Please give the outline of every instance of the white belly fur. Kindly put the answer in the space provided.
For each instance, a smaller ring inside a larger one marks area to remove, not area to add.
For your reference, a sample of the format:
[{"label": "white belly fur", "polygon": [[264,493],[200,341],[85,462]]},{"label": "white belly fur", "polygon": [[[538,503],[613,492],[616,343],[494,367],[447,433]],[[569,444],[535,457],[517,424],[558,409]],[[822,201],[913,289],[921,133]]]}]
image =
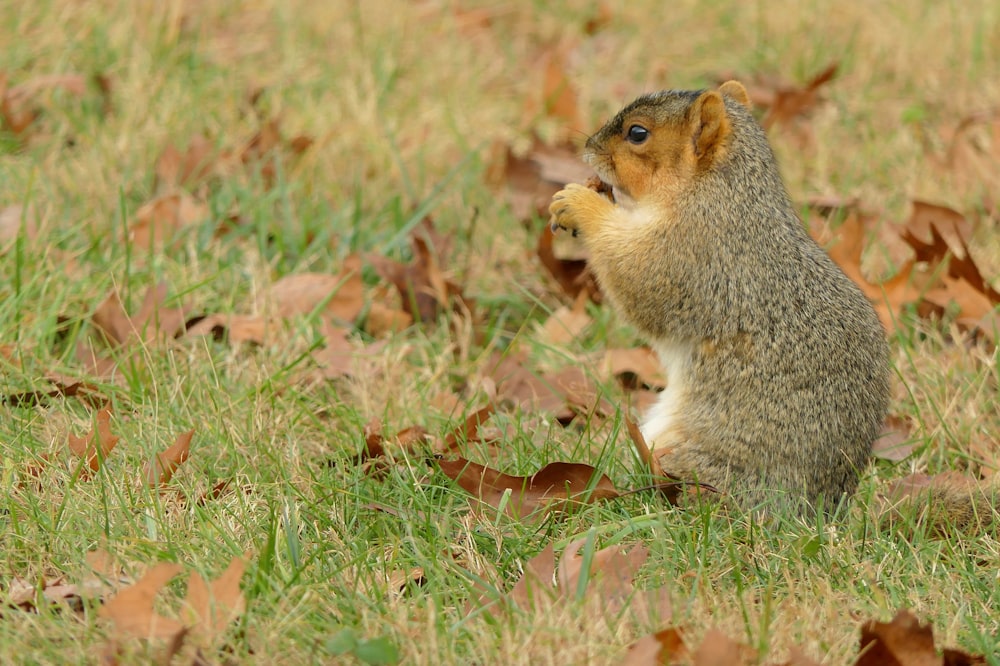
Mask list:
[{"label": "white belly fur", "polygon": [[666,345],[654,347],[660,359],[666,380],[666,389],[661,392],[657,401],[646,415],[640,428],[650,450],[667,449],[677,443],[681,436],[678,426],[678,418],[683,405],[686,391],[687,369],[691,354],[690,350],[681,345]]}]

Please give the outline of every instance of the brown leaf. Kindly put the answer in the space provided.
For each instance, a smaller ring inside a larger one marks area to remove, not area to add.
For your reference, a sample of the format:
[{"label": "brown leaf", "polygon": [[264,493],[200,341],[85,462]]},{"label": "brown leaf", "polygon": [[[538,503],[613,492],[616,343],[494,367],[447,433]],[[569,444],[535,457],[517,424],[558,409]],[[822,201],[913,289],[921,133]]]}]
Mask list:
[{"label": "brown leaf", "polygon": [[489,419],[496,409],[494,404],[490,403],[469,416],[462,425],[456,428],[445,436],[444,443],[444,447],[446,451],[452,450],[462,442],[475,442],[480,441],[479,436],[479,428],[485,421]]},{"label": "brown leaf", "polygon": [[[627,551],[617,544],[592,552],[588,570],[584,571],[585,558],[577,554],[587,541],[588,536],[568,544],[556,570],[559,593],[564,598],[572,598],[579,595],[585,585],[588,596],[599,599],[605,612],[615,614],[631,602],[633,612],[646,603],[640,598],[634,598],[634,578],[648,557],[649,549],[642,545],[635,545]],[[663,613],[668,621],[671,612],[669,606]]]},{"label": "brown leaf", "polygon": [[442,244],[448,244],[435,232],[431,219],[425,219],[423,225],[415,229],[411,235],[413,258],[410,264],[403,264],[379,255],[369,255],[368,259],[380,276],[395,286],[402,300],[402,309],[416,321],[427,323],[435,323],[439,314],[452,305],[457,308],[462,307],[471,312],[474,308],[473,301],[466,299],[458,285],[445,277],[440,266],[446,249]]},{"label": "brown leaf", "polygon": [[938,666],[942,663],[934,645],[933,634],[930,624],[921,624],[916,617],[904,609],[899,611],[890,623],[881,623],[873,620],[865,623],[861,629],[860,654],[855,666]]},{"label": "brown leaf", "polygon": [[587,291],[593,300],[600,293],[595,280],[588,268],[585,260],[574,259],[566,260],[557,258],[553,250],[554,233],[546,223],[540,235],[536,253],[542,264],[556,280],[565,294],[575,301],[582,291]]},{"label": "brown leaf", "polygon": [[566,130],[583,130],[583,124],[579,112],[576,89],[567,73],[567,64],[569,49],[567,44],[548,48],[537,60],[535,66],[543,70],[542,97],[541,111],[544,115],[559,120]]},{"label": "brown leaf", "polygon": [[350,330],[324,323],[322,329],[325,344],[323,348],[312,353],[312,358],[320,367],[319,376],[324,380],[331,380],[348,376],[372,375],[375,371],[374,359],[379,356],[386,345],[385,340],[366,345],[356,345],[349,340]]},{"label": "brown leaf", "polygon": [[946,274],[942,278],[941,285],[927,292],[925,302],[931,306],[929,313],[940,315],[954,303],[958,310],[957,323],[966,330],[979,330],[994,343],[997,339],[1000,320],[996,309],[1000,304],[1000,295],[983,276],[968,249],[968,240],[972,232],[972,223],[964,216],[950,208],[913,200],[913,212],[900,234],[903,240],[912,247],[918,260],[936,266],[946,262]]},{"label": "brown leaf", "polygon": [[199,574],[193,571],[190,576],[182,616],[198,640],[204,644],[211,644],[224,632],[230,623],[245,611],[245,599],[239,585],[246,567],[247,552],[243,557],[235,557],[219,578],[209,583]]},{"label": "brown leaf", "polygon": [[268,338],[278,327],[277,323],[257,315],[237,315],[213,314],[204,317],[191,324],[186,331],[188,336],[210,335],[217,339],[225,339],[232,344],[245,342],[259,345],[263,345]]},{"label": "brown leaf", "polygon": [[755,104],[768,109],[761,123],[766,130],[777,124],[787,124],[813,110],[820,100],[819,95],[820,88],[834,78],[839,67],[839,63],[834,62],[814,77],[803,86],[785,85],[779,85],[774,88],[770,101],[759,96],[754,100]]},{"label": "brown leaf", "polygon": [[620,666],[657,666],[683,663],[690,658],[688,650],[678,629],[674,628],[667,628],[656,633],[644,636],[631,645],[628,652],[620,663]]},{"label": "brown leaf", "polygon": [[864,244],[865,226],[863,215],[852,210],[837,231],[838,242],[828,249],[829,256],[861,290],[872,303],[884,327],[889,331],[894,330],[903,306],[919,300],[925,285],[921,275],[913,271],[914,264],[911,260],[901,268],[893,278],[881,283],[873,283],[864,276],[861,270],[861,261]]},{"label": "brown leaf", "polygon": [[614,409],[604,400],[600,398],[597,387],[583,368],[576,366],[565,368],[553,374],[542,375],[527,367],[527,359],[523,352],[514,352],[494,360],[495,364],[487,375],[497,385],[497,399],[509,401],[526,409],[552,412],[560,423],[568,424],[579,414],[589,414],[593,412],[603,414],[613,413]]},{"label": "brown leaf", "polygon": [[344,260],[344,267],[338,275],[312,273],[290,274],[280,279],[263,295],[257,307],[266,310],[269,304],[273,304],[276,316],[287,318],[309,314],[322,306],[320,314],[329,319],[352,323],[360,312],[364,303],[363,284],[361,274],[361,257],[353,253]]},{"label": "brown leaf", "polygon": [[177,468],[188,459],[190,451],[190,443],[194,433],[194,428],[177,436],[175,442],[163,452],[156,455],[153,461],[146,463],[144,473],[147,485],[152,486],[164,486],[170,481]]},{"label": "brown leaf", "polygon": [[[76,456],[84,460],[88,469],[96,472],[119,441],[119,437],[112,434],[110,428],[111,407],[105,407],[98,411],[95,417],[95,426],[88,434],[82,437],[69,433],[67,442],[70,449]],[[89,472],[84,468],[80,478],[87,478]]]},{"label": "brown leaf", "polygon": [[601,367],[606,374],[618,378],[624,388],[631,390],[643,388],[648,389],[665,388],[666,382],[658,357],[649,347],[631,348],[632,349],[614,348],[605,351]]},{"label": "brown leaf", "polygon": [[4,255],[14,247],[19,236],[23,236],[25,240],[33,240],[38,234],[36,210],[32,205],[23,206],[19,204],[14,204],[0,209],[0,256]]},{"label": "brown leaf", "polygon": [[211,174],[214,167],[215,151],[211,142],[204,134],[198,134],[191,139],[185,151],[181,153],[174,145],[168,145],[157,159],[154,169],[155,176],[154,191],[169,191],[179,187],[193,187],[203,181]]},{"label": "brown leaf", "polygon": [[526,610],[537,606],[542,594],[546,595],[547,599],[551,600],[554,589],[555,558],[553,544],[549,543],[542,551],[525,563],[523,573],[509,594],[507,598],[519,607]]},{"label": "brown leaf", "polygon": [[593,170],[583,162],[576,147],[563,143],[552,146],[544,144],[535,136],[531,149],[525,156],[516,155],[507,144],[495,143],[491,149],[486,177],[488,184],[505,192],[505,197],[515,218],[524,223],[531,222],[533,218],[548,219],[548,208],[552,197],[569,182],[583,182],[593,175]]},{"label": "brown leaf", "polygon": [[161,282],[154,287],[147,289],[138,312],[131,316],[127,314],[117,290],[113,290],[99,306],[92,316],[92,322],[104,335],[107,342],[113,346],[123,346],[133,337],[147,344],[174,337],[185,327],[185,312],[183,307],[173,308],[164,307],[167,295],[167,285]]},{"label": "brown leaf", "polygon": [[157,251],[170,241],[179,230],[186,227],[209,218],[210,212],[207,205],[184,193],[171,193],[155,198],[138,209],[129,225],[127,242],[132,243],[135,248]]},{"label": "brown leaf", "polygon": [[481,502],[498,509],[503,505],[505,512],[515,518],[525,518],[540,510],[570,511],[575,504],[588,503],[618,496],[618,492],[608,477],[588,464],[557,462],[546,465],[533,475],[521,477],[509,475],[471,461],[460,458],[452,461],[441,460],[437,463],[445,474]]},{"label": "brown leaf", "polygon": [[403,331],[412,324],[413,318],[408,312],[394,308],[376,300],[370,304],[364,323],[364,330],[374,337],[379,337]]},{"label": "brown leaf", "polygon": [[80,98],[86,91],[86,76],[75,74],[56,74],[39,76],[15,86],[8,86],[6,73],[0,72],[0,120],[14,135],[22,135],[37,117],[37,113],[31,102],[42,92],[48,89],[61,89]]},{"label": "brown leaf", "polygon": [[730,638],[722,632],[716,629],[710,629],[704,636],[701,644],[693,653],[691,661],[693,666],[729,666],[754,665],[758,663],[757,654],[755,650]]},{"label": "brown leaf", "polygon": [[592,322],[591,318],[586,312],[585,308],[588,298],[588,294],[581,291],[574,302],[572,309],[562,305],[553,313],[540,328],[539,333],[541,339],[547,343],[553,345],[567,344],[577,337]]},{"label": "brown leaf", "polygon": [[911,429],[907,420],[899,416],[889,415],[885,419],[878,437],[873,444],[873,453],[875,457],[894,462],[899,462],[910,456],[914,449],[914,442],[911,436]]},{"label": "brown leaf", "polygon": [[173,578],[180,572],[181,568],[178,564],[161,562],[150,569],[137,583],[123,590],[107,601],[99,611],[99,617],[111,619],[119,633],[147,639],[162,638],[171,638],[183,629],[184,625],[177,620],[165,617],[155,612],[153,606],[156,594]]}]

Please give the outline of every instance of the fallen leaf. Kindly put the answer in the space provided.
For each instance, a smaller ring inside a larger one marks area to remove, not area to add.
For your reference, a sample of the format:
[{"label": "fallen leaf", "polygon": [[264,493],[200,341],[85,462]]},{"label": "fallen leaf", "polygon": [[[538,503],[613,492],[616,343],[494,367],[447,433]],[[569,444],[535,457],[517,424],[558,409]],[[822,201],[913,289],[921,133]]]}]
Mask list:
[{"label": "fallen leaf", "polygon": [[107,601],[99,611],[99,616],[111,620],[120,633],[145,639],[170,638],[183,630],[184,626],[180,621],[163,616],[155,612],[153,607],[155,596],[165,585],[181,571],[181,567],[177,564],[161,562],[154,566],[135,584],[123,590]]},{"label": "fallen leaf", "polygon": [[895,462],[899,462],[910,456],[914,449],[914,443],[908,421],[900,416],[890,415],[885,419],[880,432],[873,445],[873,455],[878,458]]},{"label": "fallen leaf", "polygon": [[836,76],[840,64],[835,62],[816,75],[803,86],[781,86],[775,89],[770,104],[766,105],[767,111],[761,122],[762,126],[767,129],[778,123],[788,123],[812,111],[819,102],[819,90]]},{"label": "fallen leaf", "polygon": [[494,358],[492,367],[487,376],[496,384],[498,400],[508,401],[525,409],[535,410],[553,413],[557,420],[564,425],[568,424],[579,414],[596,414],[605,415],[613,413],[614,409],[602,398],[596,386],[584,369],[578,366],[564,368],[555,373],[541,374],[531,369],[523,352],[518,351]]},{"label": "fallen leaf", "polygon": [[408,312],[392,307],[373,299],[366,314],[364,325],[364,330],[374,337],[379,337],[403,331],[412,324],[413,318]]},{"label": "fallen leaf", "polygon": [[595,302],[599,302],[599,291],[595,279],[589,270],[586,260],[572,259],[564,260],[556,257],[553,250],[554,233],[546,223],[540,234],[537,249],[537,255],[544,266],[560,286],[564,293],[575,301],[582,292],[586,291]]},{"label": "fallen leaf", "polygon": [[190,628],[198,643],[209,644],[215,641],[226,629],[233,620],[241,615],[245,609],[245,600],[240,585],[246,566],[248,553],[241,557],[233,558],[226,570],[215,580],[209,583],[197,572],[192,571],[188,581],[187,593],[181,614],[185,624]]},{"label": "fallen leaf", "polygon": [[153,487],[167,485],[178,467],[188,459],[190,451],[190,445],[194,432],[194,428],[177,436],[175,442],[163,452],[155,455],[154,460],[146,463],[144,474],[147,485]]},{"label": "fallen leaf", "polygon": [[619,494],[609,478],[589,465],[578,463],[555,462],[547,465],[531,476],[512,476],[473,462],[460,458],[456,460],[439,460],[438,465],[444,474],[481,502],[497,509],[502,508],[509,515],[516,518],[526,518],[538,511],[569,511],[576,505],[615,497]]},{"label": "fallen leaf", "polygon": [[24,240],[31,240],[38,236],[38,223],[35,208],[30,204],[26,206],[15,204],[0,209],[0,256],[4,255],[14,247],[18,238],[23,236]]},{"label": "fallen leaf", "polygon": [[871,282],[861,272],[861,261],[864,244],[865,226],[862,215],[852,210],[837,230],[838,241],[828,249],[828,254],[841,269],[862,291],[872,303],[884,327],[889,331],[894,330],[904,305],[918,301],[925,290],[925,281],[922,275],[913,271],[914,263],[911,261],[902,266],[894,277],[882,283]]},{"label": "fallen leaf", "polygon": [[0,72],[0,120],[14,135],[23,135],[37,117],[37,110],[32,104],[36,97],[45,90],[60,89],[80,98],[86,91],[86,77],[78,74],[55,74],[39,76],[15,86],[9,86],[6,73]]},{"label": "fallen leaf", "polygon": [[191,138],[187,147],[182,154],[174,145],[168,145],[158,157],[154,167],[155,178],[153,190],[168,192],[179,187],[192,187],[203,181],[212,173],[216,156],[213,144],[204,134],[198,134]]},{"label": "fallen leaf", "polygon": [[716,629],[710,629],[704,636],[702,641],[698,648],[693,651],[691,662],[694,666],[749,666],[758,664],[757,654],[755,650],[730,638],[722,632]]},{"label": "fallen leaf", "polygon": [[309,314],[321,308],[319,312],[325,319],[352,323],[364,307],[364,295],[361,268],[362,261],[359,255],[353,254],[344,259],[344,268],[336,275],[317,273],[290,274],[280,279],[263,294],[257,305],[258,309],[266,311],[273,309],[276,316],[286,318]]},{"label": "fallen leaf", "polygon": [[616,348],[607,349],[604,353],[601,365],[603,374],[617,378],[624,388],[628,390],[647,389],[661,389],[666,387],[666,381],[659,360],[655,352],[647,347],[631,348],[630,349]]},{"label": "fallen leaf", "polygon": [[682,663],[690,658],[688,650],[678,629],[674,628],[667,628],[656,633],[644,636],[631,645],[628,652],[620,663],[620,666],[657,666]]},{"label": "fallen leaf", "polygon": [[397,570],[390,573],[387,578],[387,585],[389,593],[395,596],[401,596],[414,587],[419,587],[424,585],[427,581],[423,567],[415,567],[407,570]]},{"label": "fallen leaf", "polygon": [[280,328],[277,323],[257,315],[241,315],[211,314],[189,323],[187,330],[187,336],[196,336],[209,335],[218,340],[227,340],[230,344],[247,343],[263,345],[273,331]]},{"label": "fallen leaf", "polygon": [[546,321],[540,328],[539,333],[540,338],[547,343],[553,345],[567,344],[577,337],[592,322],[591,318],[586,312],[585,308],[588,297],[587,292],[581,292],[577,297],[572,307],[560,306]]},{"label": "fallen leaf", "polygon": [[[888,624],[872,620],[861,625],[860,654],[854,666],[940,666],[943,660],[937,653],[930,624],[923,624],[907,610],[901,609]],[[946,650],[951,655],[943,663],[952,664],[986,664],[986,659],[981,656],[971,656],[956,650]]]},{"label": "fallen leaf", "polygon": [[498,142],[491,147],[486,178],[487,184],[502,191],[514,217],[523,223],[530,223],[536,218],[548,221],[548,207],[554,194],[570,182],[584,182],[593,175],[593,170],[580,157],[578,148],[565,142],[549,146],[534,136],[530,150],[524,155],[517,155],[508,145]]},{"label": "fallen leaf", "polygon": [[454,450],[461,442],[467,443],[481,441],[479,438],[479,430],[483,423],[488,420],[495,410],[495,405],[490,403],[467,417],[463,424],[446,435],[444,439],[444,447],[446,451]]},{"label": "fallen leaf", "polygon": [[[564,132],[583,130],[583,123],[580,117],[576,89],[568,73],[567,62],[570,48],[569,44],[563,43],[546,49],[535,61],[535,66],[543,72],[541,103],[541,111],[543,115],[558,120]],[[527,111],[530,118],[536,113],[530,105]]]},{"label": "fallen leaf", "polygon": [[167,285],[161,282],[154,287],[147,289],[138,312],[131,316],[127,314],[117,290],[113,290],[95,311],[91,318],[92,322],[104,335],[106,341],[112,346],[123,346],[133,338],[137,339],[147,344],[160,340],[176,337],[185,327],[185,313],[183,307],[173,308],[164,307],[167,295]]},{"label": "fallen leaf", "polygon": [[625,552],[622,546],[614,545],[593,552],[589,564],[589,569],[585,569],[586,559],[578,554],[585,545],[589,537],[584,537],[568,544],[555,571],[560,593],[563,597],[569,598],[580,595],[584,589],[591,595],[601,599],[604,611],[615,614],[631,601],[634,593],[633,581],[635,576],[646,560],[649,553],[648,548],[642,545],[635,545]]},{"label": "fallen leaf", "polygon": [[[425,219],[423,225],[415,229],[410,237],[414,260],[409,264],[404,264],[379,255],[369,255],[368,260],[380,276],[395,286],[401,298],[403,310],[415,320],[426,324],[435,322],[439,314],[450,307],[462,307],[468,312],[474,311],[474,303],[466,298],[458,285],[445,277],[441,267],[443,247],[430,219]],[[439,242],[432,242],[436,236]]]},{"label": "fallen leaf", "polygon": [[541,599],[539,595],[545,595],[546,600],[552,600],[554,588],[555,560],[554,547],[550,542],[542,551],[525,563],[523,573],[508,595],[507,599],[523,609],[535,608]]},{"label": "fallen leaf", "polygon": [[379,341],[365,345],[356,345],[349,340],[350,330],[324,323],[322,327],[322,332],[325,343],[323,348],[312,352],[311,356],[320,368],[318,376],[324,380],[331,380],[343,377],[367,375],[374,374],[376,365],[374,361],[383,351],[387,342]]},{"label": "fallen leaf", "polygon": [[140,249],[159,250],[171,240],[182,229],[209,218],[210,211],[207,205],[186,194],[175,192],[158,197],[148,202],[137,210],[128,227],[127,242]]},{"label": "fallen leaf", "polygon": [[[98,411],[95,417],[95,426],[88,434],[82,437],[69,433],[67,442],[70,449],[76,456],[84,460],[89,470],[96,471],[114,448],[119,441],[119,437],[112,434],[110,428],[111,410],[108,406]],[[89,475],[85,468],[81,474],[81,478],[87,478]]]}]

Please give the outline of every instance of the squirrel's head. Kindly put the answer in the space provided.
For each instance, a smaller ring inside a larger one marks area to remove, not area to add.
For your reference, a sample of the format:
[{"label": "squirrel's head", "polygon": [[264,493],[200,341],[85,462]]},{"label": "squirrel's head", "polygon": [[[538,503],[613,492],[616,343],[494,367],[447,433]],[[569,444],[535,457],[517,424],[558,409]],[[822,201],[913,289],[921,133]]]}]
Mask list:
[{"label": "squirrel's head", "polygon": [[602,179],[614,188],[616,201],[624,205],[645,199],[649,193],[669,197],[676,194],[701,172],[710,169],[726,156],[732,137],[731,109],[727,109],[727,97],[732,108],[734,103],[749,109],[750,103],[746,88],[735,80],[722,84],[718,90],[700,91],[667,91],[641,96],[623,109],[586,142],[584,157]]}]

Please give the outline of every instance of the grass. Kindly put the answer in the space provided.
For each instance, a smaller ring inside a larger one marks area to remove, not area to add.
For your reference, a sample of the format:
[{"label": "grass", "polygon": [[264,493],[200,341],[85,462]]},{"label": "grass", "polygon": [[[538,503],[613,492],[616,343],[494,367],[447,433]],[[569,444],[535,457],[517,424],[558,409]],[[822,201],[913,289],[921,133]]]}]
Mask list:
[{"label": "grass", "polygon": [[[913,471],[977,470],[975,441],[997,447],[999,374],[995,352],[964,344],[955,330],[914,320],[895,340],[895,412],[915,419],[920,447],[904,464],[877,463],[866,475],[850,512],[829,523],[759,522],[706,510],[674,511],[649,492],[587,509],[566,519],[531,525],[470,513],[464,494],[420,459],[402,460],[379,481],[352,464],[369,419],[380,418],[389,432],[417,423],[444,433],[486,400],[481,364],[490,349],[521,341],[537,359],[571,358],[636,338],[604,307],[584,339],[558,351],[536,344],[532,326],[559,303],[531,257],[534,240],[483,181],[493,142],[525,147],[532,127],[558,128],[551,120],[526,117],[527,100],[541,94],[536,55],[559,39],[576,46],[569,64],[587,131],[643,89],[705,85],[715,72],[766,73],[803,81],[834,59],[843,67],[811,123],[816,140],[804,149],[779,130],[772,137],[794,199],[823,194],[854,196],[900,220],[913,196],[971,211],[981,209],[984,187],[932,169],[919,140],[969,113],[1000,106],[998,8],[991,2],[734,2],[628,3],[592,38],[582,32],[593,2],[510,4],[245,2],[159,3],[41,1],[0,5],[1,68],[12,85],[51,73],[105,73],[113,82],[113,112],[106,116],[94,85],[81,97],[49,90],[35,100],[42,112],[24,143],[7,134],[0,139],[0,206],[31,204],[40,230],[0,254],[0,342],[14,350],[0,377],[1,393],[45,389],[47,372],[80,373],[72,351],[90,329],[89,317],[113,285],[135,309],[148,287],[162,281],[196,312],[250,312],[256,296],[284,274],[337,271],[349,251],[407,257],[407,231],[427,213],[457,241],[449,267],[489,313],[480,330],[451,335],[447,326],[416,326],[392,338],[370,375],[313,386],[295,381],[318,330],[315,318],[292,323],[279,343],[256,348],[201,338],[147,346],[103,392],[111,398],[120,445],[91,482],[80,481],[63,449],[66,433],[89,429],[91,409],[71,398],[31,407],[0,406],[2,577],[85,579],[87,551],[106,547],[134,577],[155,561],[175,561],[213,578],[239,553],[253,552],[244,585],[249,607],[212,661],[330,664],[345,644],[375,664],[385,640],[409,663],[616,663],[628,643],[660,626],[626,617],[601,619],[587,603],[567,603],[545,615],[494,622],[464,610],[479,581],[507,590],[528,558],[591,532],[601,545],[642,541],[652,550],[641,584],[668,589],[674,618],[696,641],[713,625],[778,661],[795,645],[826,664],[852,663],[860,621],[908,607],[933,625],[938,644],[962,647],[1000,665],[1000,546],[996,534],[932,538],[916,530],[888,530],[868,518],[886,481]],[[221,179],[207,192],[213,220],[185,231],[174,250],[154,253],[120,243],[124,223],[153,195],[153,165],[162,148],[204,131],[221,148],[249,139],[258,127],[246,95],[260,86],[260,114],[279,116],[285,136],[315,136],[317,144],[279,172],[271,188],[250,168]],[[497,414],[504,470],[519,475],[553,460],[590,461],[625,488],[640,483],[617,416],[603,427],[561,426],[543,413]],[[22,663],[97,662],[113,633],[90,604],[79,615],[42,604],[37,613],[3,610],[0,652]],[[196,431],[192,454],[171,485],[194,498],[227,479],[231,489],[216,500],[184,505],[135,483],[142,464],[192,426]],[[1000,272],[995,219],[984,218],[975,250],[987,275]],[[125,640],[123,662],[146,662],[163,647]],[[396,593],[387,580],[420,567],[425,581]],[[37,488],[25,482],[25,469],[56,451]],[[244,224],[214,239],[216,222],[237,210]],[[168,600],[184,595],[180,582],[167,587]],[[619,389],[607,385],[613,403],[624,404]]]}]

